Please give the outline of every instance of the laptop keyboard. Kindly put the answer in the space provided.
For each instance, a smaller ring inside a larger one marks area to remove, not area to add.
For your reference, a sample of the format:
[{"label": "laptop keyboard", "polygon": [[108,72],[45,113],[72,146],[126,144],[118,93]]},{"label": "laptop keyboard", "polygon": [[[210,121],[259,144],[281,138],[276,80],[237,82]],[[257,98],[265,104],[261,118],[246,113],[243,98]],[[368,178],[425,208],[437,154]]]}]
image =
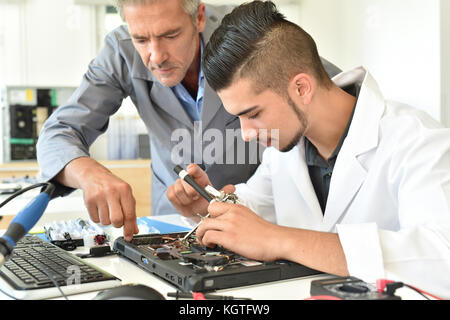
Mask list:
[{"label": "laptop keyboard", "polygon": [[[90,265],[81,259],[66,251],[36,236],[28,235],[18,242],[10,257],[0,269],[0,278],[4,280],[1,285],[1,289],[16,297],[21,296],[25,298],[32,296],[35,298],[45,298],[53,296],[62,296],[61,292],[57,288],[56,284],[63,290],[70,288],[70,294],[84,292],[102,288],[112,287],[120,284],[120,280],[100,269]],[[44,289],[57,289],[55,290],[42,290]],[[10,287],[4,285],[6,282]]]}]

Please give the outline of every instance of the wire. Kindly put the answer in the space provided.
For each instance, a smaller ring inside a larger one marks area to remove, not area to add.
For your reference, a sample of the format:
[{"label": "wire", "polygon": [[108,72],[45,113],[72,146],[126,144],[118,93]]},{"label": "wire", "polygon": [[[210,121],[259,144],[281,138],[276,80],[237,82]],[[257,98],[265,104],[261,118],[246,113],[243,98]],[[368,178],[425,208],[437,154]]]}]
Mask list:
[{"label": "wire", "polygon": [[5,295],[14,300],[23,300],[21,299],[17,298],[11,295],[5,291],[0,288],[0,292]]},{"label": "wire", "polygon": [[65,300],[69,300],[67,296],[65,295],[60,286],[54,278],[42,264],[39,264],[39,265],[42,270],[48,277],[59,291],[61,294],[65,299]]},{"label": "wire", "polygon": [[[57,282],[47,269],[46,269],[42,263],[38,263],[38,264],[41,269],[47,276],[52,282],[59,291],[63,297],[67,300],[69,300],[67,296],[66,296]],[[0,292],[14,300],[23,300],[11,295],[0,288]],[[25,260],[29,263],[31,264],[29,260],[25,257],[21,256],[21,258]]]},{"label": "wire", "polygon": [[41,183],[35,184],[17,191],[14,193],[0,204],[0,208],[2,207],[15,198],[20,195],[30,190],[40,187],[52,185],[48,182],[45,183]]},{"label": "wire", "polygon": [[308,298],[304,299],[305,300],[344,300],[342,299],[334,296],[324,295],[320,295],[318,296],[312,296]]},{"label": "wire", "polygon": [[[48,270],[42,263],[38,262],[37,264],[41,269],[47,276],[52,282],[54,285],[59,291],[63,297],[67,300],[69,300],[67,296],[65,295],[57,281],[54,278]],[[25,260],[29,263],[31,264],[31,263],[26,257],[22,256],[19,257]]]},{"label": "wire", "polygon": [[437,300],[445,300],[441,298],[434,295],[430,293],[413,286],[402,282],[396,282],[392,280],[384,279],[377,279],[376,284],[378,292],[385,292],[385,291],[389,294],[393,295],[397,289],[403,287],[403,286],[415,291],[425,298],[425,299],[430,300],[429,296]]},{"label": "wire", "polygon": [[406,284],[403,285],[415,291],[424,297],[428,300],[431,300],[426,296],[431,296],[433,298],[437,300],[443,300],[443,299],[432,294],[422,290],[410,285]]}]

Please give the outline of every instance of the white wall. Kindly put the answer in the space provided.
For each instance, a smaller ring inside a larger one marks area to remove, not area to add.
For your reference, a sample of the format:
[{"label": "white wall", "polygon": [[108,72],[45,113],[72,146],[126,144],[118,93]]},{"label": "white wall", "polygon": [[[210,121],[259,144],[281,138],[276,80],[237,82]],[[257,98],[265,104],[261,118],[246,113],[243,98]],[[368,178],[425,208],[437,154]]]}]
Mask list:
[{"label": "white wall", "polygon": [[[386,98],[403,102],[414,106],[426,111],[433,117],[450,127],[450,0],[298,0],[294,1],[284,0],[274,0],[281,12],[285,13],[290,20],[297,23],[310,33],[316,41],[321,55],[346,70],[362,65],[368,68],[377,80]],[[221,4],[228,3],[239,4],[247,1],[235,0],[231,1],[219,0],[210,0],[206,2]]]},{"label": "white wall", "polygon": [[446,125],[450,127],[450,1],[446,0],[441,0],[441,14],[440,18],[441,24],[441,86],[442,110],[442,120]]},{"label": "white wall", "polygon": [[[282,13],[286,15],[287,19],[296,23],[299,21],[300,15],[300,9],[299,11],[301,0],[271,0],[276,4],[278,8]],[[214,5],[238,5],[246,2],[250,2],[250,0],[203,0],[203,2]]]},{"label": "white wall", "polygon": [[96,55],[96,33],[95,14],[89,7],[74,5],[72,0],[0,0],[0,83],[7,85],[45,86],[78,86],[89,62]]},{"label": "white wall", "polygon": [[[345,70],[360,65],[367,66],[380,83],[381,89],[387,98],[398,100],[421,108],[450,127],[450,18],[450,0],[274,0],[288,19],[304,27],[317,41],[320,54]],[[77,5],[77,0],[0,0],[0,84],[36,86],[78,86],[88,64],[98,51],[105,30],[101,28],[104,21],[97,5]],[[95,157],[101,159],[105,157],[105,136],[96,142],[92,150]],[[212,4],[240,4],[248,0],[205,0]],[[133,112],[133,108],[129,106],[122,108],[123,114]]]},{"label": "white wall", "polygon": [[311,34],[318,44],[320,54],[345,70],[360,65],[366,66],[376,78],[386,98],[401,101],[425,110],[433,117],[449,125],[450,121],[444,114],[447,107],[442,102],[443,90],[449,90],[442,87],[442,74],[448,73],[449,55],[441,56],[441,37],[447,39],[450,32],[441,35],[441,17],[448,17],[450,12],[447,0],[301,0],[300,25]]},{"label": "white wall", "polygon": [[[78,87],[89,63],[95,56],[97,52],[97,37],[96,12],[95,7],[75,5],[73,0],[0,0],[0,86],[27,86],[52,87],[57,86]],[[94,157],[100,159],[106,159],[104,148],[105,142],[103,137],[97,141],[91,150]]]},{"label": "white wall", "polygon": [[26,53],[23,49],[25,41],[25,30],[23,26],[25,22],[25,6],[26,0],[7,1],[3,0],[0,3],[0,84],[4,84],[7,82],[18,84],[20,84],[24,82],[27,75],[26,72]]}]

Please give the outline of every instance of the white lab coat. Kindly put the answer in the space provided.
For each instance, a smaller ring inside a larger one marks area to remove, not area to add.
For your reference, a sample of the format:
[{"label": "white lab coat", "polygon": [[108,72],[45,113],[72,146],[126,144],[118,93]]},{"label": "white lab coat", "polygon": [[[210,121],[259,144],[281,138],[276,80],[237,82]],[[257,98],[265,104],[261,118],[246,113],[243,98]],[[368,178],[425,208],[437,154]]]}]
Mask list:
[{"label": "white lab coat", "polygon": [[450,298],[450,129],[444,128],[425,113],[402,104],[385,101],[374,79],[363,67],[336,75],[333,81],[342,87],[351,83],[361,84],[361,89],[351,125],[336,161],[331,181],[325,214],[323,215],[308,173],[303,140],[290,152],[282,153],[272,147],[265,150],[262,163],[251,179],[245,184],[237,185],[236,193],[247,206],[264,218],[280,225],[320,231],[338,233],[343,247],[350,274],[371,283],[381,278],[402,281],[442,297]]}]

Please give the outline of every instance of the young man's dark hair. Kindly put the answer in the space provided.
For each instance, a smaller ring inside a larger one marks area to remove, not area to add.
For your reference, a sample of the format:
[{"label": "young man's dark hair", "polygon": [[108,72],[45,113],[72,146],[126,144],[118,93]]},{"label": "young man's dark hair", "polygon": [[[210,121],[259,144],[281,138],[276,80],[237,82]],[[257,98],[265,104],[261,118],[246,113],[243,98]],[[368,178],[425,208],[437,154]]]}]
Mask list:
[{"label": "young man's dark hair", "polygon": [[235,8],[231,13],[225,16],[220,27],[213,34],[205,50],[203,65],[204,72],[208,82],[214,90],[219,91],[229,86],[235,78],[247,78],[254,81],[256,92],[261,92],[269,88],[282,96],[288,95],[286,89],[290,78],[297,74],[306,72],[315,77],[319,84],[327,88],[331,86],[331,81],[323,66],[314,41],[310,35],[297,25],[286,20],[284,15],[279,12],[272,1],[254,1]]}]

